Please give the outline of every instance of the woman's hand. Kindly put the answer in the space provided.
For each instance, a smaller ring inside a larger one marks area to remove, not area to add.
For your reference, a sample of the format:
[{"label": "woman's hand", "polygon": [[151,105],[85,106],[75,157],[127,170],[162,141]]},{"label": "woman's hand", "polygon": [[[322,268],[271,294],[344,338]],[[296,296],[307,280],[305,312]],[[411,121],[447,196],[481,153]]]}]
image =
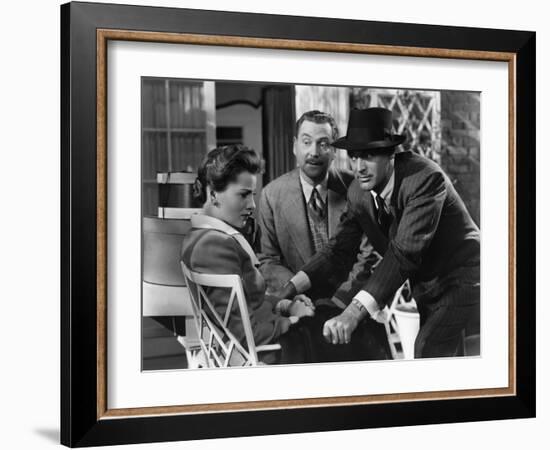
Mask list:
[{"label": "woman's hand", "polygon": [[303,295],[296,296],[294,300],[290,305],[288,309],[288,314],[299,318],[304,317],[310,317],[314,316],[315,312],[315,308],[312,301],[307,296]]},{"label": "woman's hand", "polygon": [[315,311],[315,307],[313,303],[310,298],[302,294],[295,296],[294,300],[282,299],[276,304],[275,311],[283,316],[290,317],[294,317],[296,320],[302,317],[313,316]]},{"label": "woman's hand", "polygon": [[304,294],[299,294],[294,297],[294,301],[299,301],[303,302],[306,306],[308,306],[314,310],[315,310],[315,307],[313,302],[309,297]]}]

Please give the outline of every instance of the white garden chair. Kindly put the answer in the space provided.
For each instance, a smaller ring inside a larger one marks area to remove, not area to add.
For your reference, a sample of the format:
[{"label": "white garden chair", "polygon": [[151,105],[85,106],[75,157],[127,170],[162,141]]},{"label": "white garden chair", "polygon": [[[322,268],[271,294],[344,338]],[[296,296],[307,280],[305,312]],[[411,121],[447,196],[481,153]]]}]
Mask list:
[{"label": "white garden chair", "polygon": [[[241,279],[238,275],[228,274],[207,274],[190,271],[181,261],[182,269],[189,291],[193,312],[194,322],[198,337],[194,338],[178,337],[179,342],[185,347],[188,361],[188,368],[211,367],[247,366],[254,366],[261,364],[258,359],[258,353],[264,351],[281,350],[280,344],[256,346],[254,340],[248,310]],[[217,311],[206,293],[208,287],[227,288],[229,297],[227,308],[222,317]],[[245,342],[241,343],[228,328],[228,322],[235,303],[240,313],[245,335]]]}]

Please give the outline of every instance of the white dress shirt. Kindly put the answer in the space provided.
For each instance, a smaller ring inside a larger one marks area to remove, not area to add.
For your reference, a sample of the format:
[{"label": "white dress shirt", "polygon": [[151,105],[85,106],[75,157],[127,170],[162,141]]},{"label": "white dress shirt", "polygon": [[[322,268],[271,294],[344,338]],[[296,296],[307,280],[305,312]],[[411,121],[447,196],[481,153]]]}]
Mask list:
[{"label": "white dress shirt", "polygon": [[307,204],[311,197],[314,188],[316,188],[319,193],[322,200],[326,204],[328,193],[328,171],[324,180],[320,183],[314,186],[307,180],[305,178],[300,170],[300,181],[303,193],[304,193],[305,199]]}]

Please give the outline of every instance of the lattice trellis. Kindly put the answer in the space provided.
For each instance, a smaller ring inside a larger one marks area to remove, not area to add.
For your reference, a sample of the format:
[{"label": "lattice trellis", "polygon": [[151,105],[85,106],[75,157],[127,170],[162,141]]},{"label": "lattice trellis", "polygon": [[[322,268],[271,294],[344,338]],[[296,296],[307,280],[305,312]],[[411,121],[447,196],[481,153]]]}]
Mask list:
[{"label": "lattice trellis", "polygon": [[[441,99],[440,92],[396,89],[324,87],[314,86],[296,86],[296,118],[309,109],[318,109],[333,115],[340,129],[340,135],[346,135],[349,108],[384,107],[393,111],[394,127],[397,133],[403,133],[408,137],[402,147],[424,155],[439,163],[442,143],[441,120]],[[335,163],[340,169],[349,169],[349,161],[345,150],[338,150]]]},{"label": "lattice trellis", "polygon": [[441,139],[441,100],[439,92],[392,89],[352,88],[350,95],[350,106],[356,108],[383,107],[392,110],[394,121],[394,128],[397,133],[407,135],[407,140],[402,146],[406,149],[420,153],[438,162],[440,161]]}]

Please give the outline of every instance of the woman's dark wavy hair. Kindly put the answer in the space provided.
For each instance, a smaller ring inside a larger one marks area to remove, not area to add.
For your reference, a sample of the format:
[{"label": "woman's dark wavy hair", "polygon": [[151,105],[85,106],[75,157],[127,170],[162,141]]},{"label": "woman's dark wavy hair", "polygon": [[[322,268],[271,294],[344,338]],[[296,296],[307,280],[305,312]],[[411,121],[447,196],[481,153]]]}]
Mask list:
[{"label": "woman's dark wavy hair", "polygon": [[262,171],[262,161],[254,150],[242,145],[229,145],[216,148],[210,151],[202,161],[198,171],[193,190],[193,197],[203,205],[206,201],[207,196],[206,194],[208,185],[217,192],[224,191],[230,182],[234,182],[241,172],[249,172],[256,175]]}]

